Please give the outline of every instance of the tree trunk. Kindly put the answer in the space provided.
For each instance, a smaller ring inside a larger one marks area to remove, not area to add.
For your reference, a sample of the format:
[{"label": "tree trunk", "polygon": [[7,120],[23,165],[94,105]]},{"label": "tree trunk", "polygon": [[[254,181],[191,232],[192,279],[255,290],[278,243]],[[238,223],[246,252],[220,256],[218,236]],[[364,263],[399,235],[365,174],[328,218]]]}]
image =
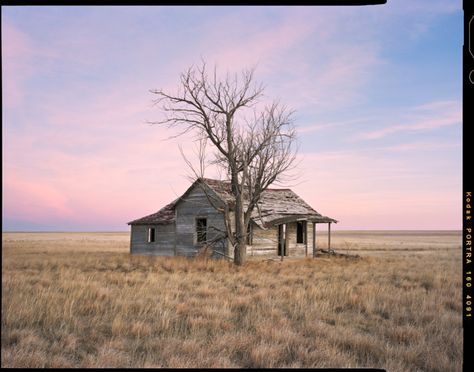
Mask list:
[{"label": "tree trunk", "polygon": [[234,263],[240,266],[244,265],[246,261],[246,249],[247,247],[245,241],[243,242],[238,242],[236,246],[235,245],[234,256]]},{"label": "tree trunk", "polygon": [[238,265],[244,265],[246,260],[246,233],[244,225],[244,218],[243,207],[242,194],[239,193],[236,185],[235,189],[236,191],[235,220],[235,225],[236,243],[234,251],[234,262]]}]

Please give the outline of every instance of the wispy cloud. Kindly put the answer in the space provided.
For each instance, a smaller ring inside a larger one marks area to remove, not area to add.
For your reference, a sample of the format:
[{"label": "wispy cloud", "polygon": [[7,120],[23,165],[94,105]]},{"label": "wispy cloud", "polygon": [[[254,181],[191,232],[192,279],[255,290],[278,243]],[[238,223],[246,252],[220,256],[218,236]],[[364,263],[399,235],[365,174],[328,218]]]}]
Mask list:
[{"label": "wispy cloud", "polygon": [[5,107],[18,107],[23,101],[26,89],[24,85],[26,79],[33,75],[35,69],[32,63],[32,58],[34,55],[34,51],[27,35],[16,28],[7,21],[2,20],[2,75],[4,83],[3,92],[3,100]]},{"label": "wispy cloud", "polygon": [[[186,166],[178,150],[180,142],[189,151],[191,138],[163,141],[174,132],[144,123],[148,120],[157,120],[162,113],[150,104],[153,97],[147,90],[159,87],[172,92],[179,84],[179,73],[202,57],[211,65],[216,62],[220,71],[234,72],[257,64],[256,78],[266,85],[266,94],[296,109],[305,152],[322,144],[329,151],[307,154],[300,163],[305,182],[295,186],[295,190],[323,213],[340,218],[344,227],[395,226],[405,212],[424,221],[422,213],[433,213],[438,199],[446,211],[453,214],[458,205],[450,206],[460,181],[456,166],[459,150],[455,134],[445,139],[437,129],[459,124],[461,119],[460,104],[452,94],[453,82],[440,75],[440,89],[428,93],[418,80],[394,82],[385,76],[398,66],[409,66],[415,73],[424,67],[407,54],[414,45],[407,35],[427,25],[430,31],[445,32],[435,21],[459,6],[447,1],[430,1],[431,17],[418,14],[419,9],[427,7],[428,2],[393,1],[382,7],[323,8],[319,7],[205,7],[53,8],[17,7],[2,11],[2,47],[4,122],[3,159],[4,185],[4,217],[25,221],[43,221],[60,228],[63,221],[79,226],[84,223],[125,228],[126,221],[157,210],[181,193],[188,185]],[[402,133],[431,133],[430,139],[414,138],[407,144]],[[416,100],[396,101],[407,89],[416,89]],[[392,94],[396,102],[384,101],[384,88]],[[428,102],[422,105],[405,108],[407,102]],[[440,171],[450,175],[434,182]]]},{"label": "wispy cloud", "polygon": [[352,119],[354,120],[349,120],[334,122],[328,122],[312,124],[308,125],[300,124],[298,129],[298,133],[307,133],[319,131],[327,129],[332,129],[337,128],[342,126],[346,126],[363,122],[364,122],[368,119]]},{"label": "wispy cloud", "polygon": [[[226,17],[211,26],[215,29],[228,28],[228,22],[233,23],[237,22],[237,29],[240,29],[247,24],[253,30],[250,32],[246,31],[243,36],[223,34],[207,35],[208,40],[216,46],[203,49],[211,60],[231,71],[235,70],[239,71],[244,66],[258,66],[260,76],[273,72],[282,66],[274,63],[276,59],[280,59],[286,57],[290,57],[291,49],[300,43],[314,32],[315,25],[304,21],[290,13],[285,18],[279,23],[268,24],[265,28],[265,23],[258,25],[260,21],[254,17],[250,16],[250,19],[245,19],[245,14],[239,14],[238,19],[234,16]],[[254,18],[254,24],[249,23]]]},{"label": "wispy cloud", "polygon": [[[453,125],[460,125],[462,121],[461,103],[454,101],[435,101],[410,109],[408,113],[400,115],[402,117],[398,120],[405,122],[402,124],[385,124],[385,128],[360,133],[354,137],[358,140],[369,140],[378,139],[399,132],[429,131],[437,129],[441,127]],[[387,119],[381,119],[382,122]]]},{"label": "wispy cloud", "polygon": [[380,148],[386,151],[404,152],[413,151],[417,152],[431,150],[442,150],[448,149],[461,148],[462,146],[460,142],[456,142],[448,141],[450,142],[443,141],[445,142],[435,141],[414,141],[416,142],[401,143]]},{"label": "wispy cloud", "polygon": [[[279,22],[269,22],[264,10],[252,12],[248,8],[234,14],[227,14],[216,21],[210,22],[209,27],[214,32],[204,35],[198,46],[192,46],[192,50],[198,55],[205,57],[211,63],[215,62],[225,70],[239,70],[244,66],[257,66],[257,78],[266,82],[268,95],[283,98],[287,104],[296,109],[324,109],[340,107],[358,100],[362,97],[361,90],[372,79],[372,73],[382,62],[380,55],[380,45],[370,32],[364,30],[364,24],[351,28],[341,25],[345,19],[350,20],[353,14],[349,12],[330,13],[321,11],[316,8],[296,7],[279,14]],[[356,45],[345,37],[351,32],[359,35]],[[362,16],[360,23],[364,23]],[[216,28],[222,32],[215,32]]]},{"label": "wispy cloud", "polygon": [[[450,163],[437,158],[438,151],[426,153],[427,146],[436,151],[436,146],[443,144],[425,143],[416,150],[412,149],[405,157],[393,156],[393,152],[402,149],[373,148],[340,150],[301,154],[301,165],[305,170],[301,184],[295,187],[296,191],[319,212],[339,220],[338,229],[358,229],[368,225],[373,228],[390,229],[406,228],[455,229],[459,228],[459,218],[455,217],[461,213],[461,205],[458,201],[462,186],[460,176],[460,165],[453,169]],[[444,212],[444,219],[438,218]],[[440,179],[439,174],[445,175]]]}]

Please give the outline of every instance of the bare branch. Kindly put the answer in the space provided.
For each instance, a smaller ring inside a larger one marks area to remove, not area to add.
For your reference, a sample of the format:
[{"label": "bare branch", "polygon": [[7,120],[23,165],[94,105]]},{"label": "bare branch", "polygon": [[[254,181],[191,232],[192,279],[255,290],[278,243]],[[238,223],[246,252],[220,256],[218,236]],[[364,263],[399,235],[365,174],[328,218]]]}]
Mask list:
[{"label": "bare branch", "polygon": [[[206,64],[203,60],[199,67],[192,66],[180,75],[180,88],[177,93],[173,94],[158,89],[149,91],[158,97],[153,102],[160,107],[164,118],[148,123],[181,129],[175,137],[190,132],[195,132],[199,140],[199,146],[197,151],[198,165],[194,166],[186,157],[180,146],[180,150],[186,163],[191,170],[195,179],[203,179],[206,167],[211,165],[217,168],[220,174],[229,179],[234,202],[235,224],[231,224],[229,206],[225,203],[219,203],[210,190],[202,186],[210,204],[217,210],[223,213],[226,227],[226,236],[235,248],[235,262],[242,265],[245,259],[247,228],[253,211],[257,206],[263,192],[273,183],[282,181],[295,164],[297,145],[296,131],[293,125],[293,112],[276,101],[258,112],[255,107],[262,97],[264,89],[263,85],[254,83],[255,68],[247,69],[238,74],[219,77],[216,68],[208,76]],[[206,155],[208,140],[214,150],[212,161],[206,161]],[[250,110],[251,116],[241,115]]]}]

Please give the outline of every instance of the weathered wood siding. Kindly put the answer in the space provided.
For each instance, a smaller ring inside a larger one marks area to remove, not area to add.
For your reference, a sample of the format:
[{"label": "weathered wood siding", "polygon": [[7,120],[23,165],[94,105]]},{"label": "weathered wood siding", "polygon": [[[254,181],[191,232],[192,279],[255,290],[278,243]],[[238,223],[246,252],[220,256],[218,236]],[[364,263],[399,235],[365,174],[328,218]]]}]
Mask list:
[{"label": "weathered wood siding", "polygon": [[[200,246],[197,242],[196,223],[197,218],[207,218],[207,239],[209,240],[221,234],[225,231],[225,227],[223,215],[212,206],[207,197],[200,187],[197,186],[187,194],[176,206],[176,249],[178,255],[192,256],[197,254]],[[219,244],[214,248],[222,253],[226,253],[227,239],[225,239]]]},{"label": "weathered wood siding", "polygon": [[266,230],[262,229],[255,225],[253,225],[253,230],[252,245],[247,247],[247,255],[278,255],[278,227],[276,226],[270,228]]},{"label": "weathered wood siding", "polygon": [[[175,206],[175,213],[176,219],[175,223],[164,225],[131,225],[131,254],[138,254],[172,256],[176,255],[193,256],[197,254],[201,245],[197,242],[196,223],[197,218],[207,218],[207,239],[211,240],[217,236],[225,234],[225,226],[223,214],[217,211],[210,203],[204,191],[197,185]],[[253,229],[252,245],[247,245],[247,254],[251,256],[265,255],[278,256],[278,226],[274,226],[265,230],[254,224]],[[312,244],[313,236],[312,223],[308,222],[306,226],[306,238],[305,243],[297,243],[297,222],[287,223],[287,252],[289,257],[312,255]],[[220,243],[213,247],[227,256],[234,257],[234,251],[228,239],[223,239]],[[148,244],[148,231],[151,227],[155,228],[155,242]],[[235,215],[231,212],[230,218],[233,227],[235,227]],[[214,256],[221,257],[219,254]]]},{"label": "weathered wood siding", "polygon": [[[296,222],[292,222],[287,225],[288,241],[288,255],[293,257],[298,256],[304,256],[305,254],[305,244],[299,243],[297,243],[297,224]],[[309,224],[306,224],[306,229],[308,225]]]},{"label": "weathered wood siding", "polygon": [[[278,256],[278,226],[272,227],[266,230],[262,229],[255,225],[254,224],[253,233],[252,246],[247,246],[247,255],[269,255]],[[306,244],[302,244],[297,242],[297,222],[287,223],[288,244],[287,251],[289,256],[304,256],[306,253],[306,245],[308,250],[308,256],[312,254],[312,223],[306,223],[307,233]]]},{"label": "weathered wood siding", "polygon": [[[165,225],[131,225],[131,238],[130,253],[140,255],[149,255],[170,256],[174,256],[174,241],[175,237],[174,230],[174,224],[169,224]],[[155,242],[148,242],[148,228],[155,228]]]}]

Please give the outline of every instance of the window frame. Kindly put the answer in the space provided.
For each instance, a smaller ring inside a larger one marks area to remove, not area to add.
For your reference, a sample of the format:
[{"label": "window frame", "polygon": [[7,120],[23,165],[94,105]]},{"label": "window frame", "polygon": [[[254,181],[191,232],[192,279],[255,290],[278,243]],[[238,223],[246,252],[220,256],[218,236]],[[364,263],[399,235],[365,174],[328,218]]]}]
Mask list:
[{"label": "window frame", "polygon": [[[194,238],[195,244],[200,245],[206,244],[207,240],[208,229],[208,225],[207,222],[208,218],[203,216],[197,216],[199,217],[195,217],[195,240]],[[204,234],[198,230],[199,226],[199,221],[201,221],[204,220],[205,222],[205,227]],[[203,235],[204,239],[200,239]]]},{"label": "window frame", "polygon": [[[306,244],[307,242],[307,221],[305,220],[301,221],[296,221],[296,244]],[[301,226],[301,231],[299,231],[299,226]],[[301,236],[301,240],[299,239]]]},{"label": "window frame", "polygon": [[246,241],[246,245],[253,245],[253,226],[251,221],[250,220],[247,229]]},{"label": "window frame", "polygon": [[155,243],[156,241],[156,228],[154,227],[148,227],[147,234],[147,243]]}]

